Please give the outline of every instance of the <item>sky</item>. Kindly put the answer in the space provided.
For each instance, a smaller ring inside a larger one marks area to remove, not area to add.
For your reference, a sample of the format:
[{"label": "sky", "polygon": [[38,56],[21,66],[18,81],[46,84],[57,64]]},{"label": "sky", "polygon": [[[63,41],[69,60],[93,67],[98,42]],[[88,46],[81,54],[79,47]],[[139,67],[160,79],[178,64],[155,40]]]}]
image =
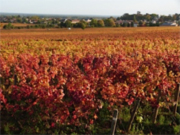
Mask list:
[{"label": "sky", "polygon": [[116,16],[120,16],[124,14],[124,13],[135,14],[139,11],[143,14],[150,13],[148,14],[155,13],[161,15],[167,15],[176,13],[180,13],[180,0],[0,0],[0,12],[7,13],[25,13],[42,14],[46,14],[75,15],[99,15]]}]

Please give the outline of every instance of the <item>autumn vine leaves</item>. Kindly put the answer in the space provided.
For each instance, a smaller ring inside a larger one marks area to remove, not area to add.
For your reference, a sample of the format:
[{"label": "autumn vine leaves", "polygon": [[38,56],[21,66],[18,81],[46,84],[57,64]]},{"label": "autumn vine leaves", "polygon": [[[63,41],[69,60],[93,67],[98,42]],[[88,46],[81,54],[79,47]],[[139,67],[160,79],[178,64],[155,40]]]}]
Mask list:
[{"label": "autumn vine leaves", "polygon": [[[180,81],[180,50],[179,41],[176,30],[166,31],[167,35],[176,35],[172,38],[166,37],[162,31],[148,30],[147,33],[141,31],[133,32],[129,28],[125,34],[116,32],[109,36],[107,34],[87,35],[86,39],[81,40],[83,34],[66,36],[66,41],[53,41],[46,39],[39,41],[33,40],[40,35],[32,35],[33,38],[28,41],[25,35],[25,43],[23,37],[17,40],[13,39],[13,35],[8,38],[2,39],[1,43],[2,51],[0,59],[1,70],[0,75],[1,82],[0,87],[1,111],[14,119],[23,123],[29,121],[32,125],[36,125],[39,117],[42,122],[49,123],[53,129],[57,124],[77,125],[81,124],[82,120],[87,123],[91,124],[98,119],[98,112],[103,106],[104,102],[108,103],[109,110],[115,106],[122,107],[131,105],[136,98],[140,98],[142,102],[148,102],[154,107],[158,107],[161,102],[172,102],[173,96],[177,85]],[[28,117],[23,120],[19,117],[26,114],[33,116],[31,122]],[[159,94],[159,90],[161,94],[161,101],[157,101]],[[129,38],[123,36],[129,34]]]}]

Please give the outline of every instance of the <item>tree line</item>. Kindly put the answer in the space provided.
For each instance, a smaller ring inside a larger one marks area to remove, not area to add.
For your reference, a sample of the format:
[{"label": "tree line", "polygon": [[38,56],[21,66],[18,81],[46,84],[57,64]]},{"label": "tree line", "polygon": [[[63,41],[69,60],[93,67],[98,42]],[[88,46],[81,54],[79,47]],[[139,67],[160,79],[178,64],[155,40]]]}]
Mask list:
[{"label": "tree line", "polygon": [[[23,17],[22,18],[19,16],[15,17],[15,20],[20,23],[24,23],[28,25],[25,26],[14,26],[13,23],[9,23],[3,26],[4,29],[15,29],[28,28],[26,29],[35,28],[79,28],[86,29],[84,28],[103,27],[133,27],[135,22],[139,26],[141,27],[146,26],[158,26],[162,23],[166,21],[176,21],[180,26],[180,14],[168,15],[169,16],[163,15],[159,16],[158,14],[149,14],[147,13],[143,15],[138,10],[137,14],[131,14],[125,13],[125,14],[121,16],[116,18],[112,17],[104,19],[95,19],[91,18],[91,22],[88,22],[84,20],[81,20],[77,23],[73,23],[72,20],[68,19],[64,22],[59,18],[51,18],[51,20],[48,20],[48,18],[42,18],[37,16],[27,17],[29,18]],[[28,20],[34,20],[36,21],[32,24],[33,25],[29,24]],[[122,20],[121,24],[116,22],[119,21]],[[156,19],[156,23],[151,22]],[[7,17],[10,21],[11,17]]]},{"label": "tree line", "polygon": [[134,20],[135,17],[137,21],[145,20],[150,21],[151,21],[156,18],[158,18],[158,21],[164,22],[165,21],[169,21],[180,20],[180,14],[174,13],[176,14],[170,15],[160,15],[153,13],[154,14],[149,14],[147,13],[143,15],[144,14],[141,14],[138,10],[138,13],[136,14],[130,14],[126,13],[123,15],[119,17],[117,17],[117,20]]}]

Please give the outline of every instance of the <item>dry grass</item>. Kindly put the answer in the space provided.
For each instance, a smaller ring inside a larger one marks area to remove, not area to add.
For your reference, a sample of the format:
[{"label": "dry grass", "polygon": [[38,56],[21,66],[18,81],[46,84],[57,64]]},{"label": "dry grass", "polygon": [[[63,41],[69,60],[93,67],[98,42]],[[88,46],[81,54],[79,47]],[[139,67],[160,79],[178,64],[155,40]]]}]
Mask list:
[{"label": "dry grass", "polygon": [[[18,27],[25,27],[29,25],[30,26],[34,26],[34,24],[29,24],[17,23],[11,23],[13,26]],[[0,26],[3,27],[3,26],[9,24],[7,23],[0,23]]]},{"label": "dry grass", "polygon": [[[125,38],[129,38],[129,36],[134,36],[133,34],[137,35],[136,36],[131,38],[141,38],[144,34],[148,36],[148,37],[151,36],[155,35],[159,37],[159,34],[163,34],[164,37],[169,31],[170,31],[177,34],[174,35],[179,36],[179,29],[180,27],[151,27],[131,28],[126,28],[122,27],[120,28],[87,28],[84,30],[83,30],[79,28],[73,28],[70,30],[69,30],[66,28],[60,28],[40,29],[16,29],[6,30],[2,29],[1,32],[1,36],[2,38],[6,38],[7,36],[13,38],[27,38],[28,36],[28,39],[38,38],[47,39],[69,39],[73,38],[73,39],[77,38],[77,37],[81,39],[86,38],[94,39],[95,38],[100,38],[103,36],[107,37],[106,38],[110,37],[119,38],[117,37],[122,36]],[[26,25],[28,24],[24,24],[24,26]]]}]

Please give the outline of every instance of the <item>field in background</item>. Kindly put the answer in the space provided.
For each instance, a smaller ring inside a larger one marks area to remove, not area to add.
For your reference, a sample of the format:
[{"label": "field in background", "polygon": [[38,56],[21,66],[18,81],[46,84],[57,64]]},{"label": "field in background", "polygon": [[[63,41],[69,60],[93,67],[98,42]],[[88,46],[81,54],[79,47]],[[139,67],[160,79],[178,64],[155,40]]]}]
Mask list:
[{"label": "field in background", "polygon": [[[30,24],[16,23],[10,23],[14,26],[17,27],[21,27],[34,26],[36,24]],[[4,25],[8,25],[8,23],[0,23],[0,28],[3,28]]]},{"label": "field in background", "polygon": [[[122,134],[152,134],[176,134],[180,132],[180,118],[179,111],[174,113],[174,104],[177,103],[176,98],[178,87],[180,80],[180,39],[179,28],[161,27],[154,27],[152,28],[88,28],[84,30],[80,29],[39,29],[1,30],[0,51],[0,63],[1,67],[0,74],[0,88],[1,114],[3,117],[1,121],[2,126],[1,129],[2,133],[10,134],[21,133],[43,134],[47,133],[50,134],[54,133],[63,134],[110,134],[112,115],[114,108],[119,110],[117,133]],[[129,123],[138,100],[140,100],[139,108],[136,112],[135,120],[128,131]]]}]

